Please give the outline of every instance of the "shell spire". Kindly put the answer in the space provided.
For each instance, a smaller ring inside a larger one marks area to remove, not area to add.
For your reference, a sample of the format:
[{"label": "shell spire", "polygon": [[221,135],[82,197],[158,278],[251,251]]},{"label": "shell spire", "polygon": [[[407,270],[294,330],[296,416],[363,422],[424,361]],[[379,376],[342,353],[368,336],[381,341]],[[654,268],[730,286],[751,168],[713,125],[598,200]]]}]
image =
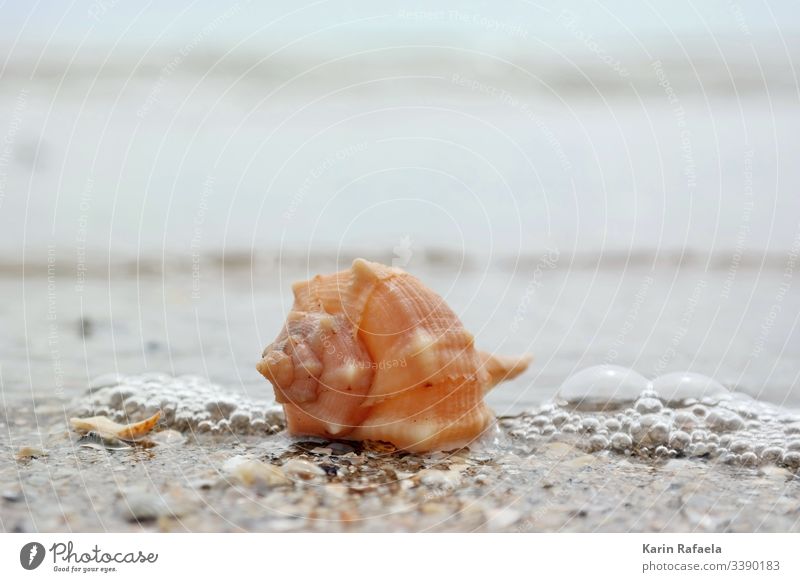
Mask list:
[{"label": "shell spire", "polygon": [[356,258],[350,269],[329,275],[321,275],[293,285],[294,304],[277,339],[265,349],[256,368],[272,383],[277,401],[284,406],[289,433],[352,440],[381,440],[408,451],[446,450],[463,446],[478,437],[495,419],[483,400],[484,394],[501,381],[520,375],[529,365],[530,357],[505,357],[475,350],[473,337],[443,299],[405,271]]}]

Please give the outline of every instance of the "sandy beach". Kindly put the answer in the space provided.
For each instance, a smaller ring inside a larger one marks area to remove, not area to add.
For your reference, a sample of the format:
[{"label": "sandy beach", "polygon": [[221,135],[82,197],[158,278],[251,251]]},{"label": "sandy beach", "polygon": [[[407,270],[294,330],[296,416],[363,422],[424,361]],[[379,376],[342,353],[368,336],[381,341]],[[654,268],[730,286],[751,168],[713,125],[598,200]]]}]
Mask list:
[{"label": "sandy beach", "polygon": [[[417,456],[349,444],[286,438],[285,433],[257,434],[234,424],[216,434],[163,421],[165,443],[148,448],[106,451],[80,447],[67,418],[97,412],[87,405],[87,392],[96,376],[154,374],[158,394],[158,373],[193,375],[215,383],[220,396],[202,396],[204,409],[226,394],[242,403],[259,402],[269,410],[272,388],[254,369],[261,348],[276,334],[290,303],[288,282],[305,277],[305,270],[266,263],[253,270],[220,267],[205,258],[199,289],[190,271],[85,280],[76,291],[72,274],[5,276],[0,283],[6,296],[25,292],[24,310],[5,309],[7,358],[3,366],[3,460],[0,468],[5,531],[124,531],[129,530],[208,531],[795,531],[798,526],[798,483],[792,467],[759,460],[755,465],[677,454],[664,458],[610,449],[593,451],[588,439],[563,432],[532,436],[526,432],[541,405],[555,398],[559,385],[576,370],[601,363],[629,366],[649,378],[669,372],[690,370],[715,377],[729,388],[790,412],[798,409],[796,333],[791,319],[769,317],[776,301],[784,313],[799,312],[796,294],[775,299],[783,280],[783,269],[740,270],[728,302],[719,299],[728,272],[664,265],[658,270],[550,269],[462,271],[418,257],[409,267],[441,293],[475,332],[479,346],[507,353],[532,353],[537,357],[529,372],[490,393],[489,403],[503,420],[493,438],[473,450]],[[312,464],[275,477],[260,465],[246,465],[242,476],[230,468],[248,460],[281,470],[290,460]],[[141,419],[146,411],[116,404],[123,418]],[[16,460],[23,446],[42,450],[47,456]],[[51,310],[58,315],[49,319],[32,316]],[[739,438],[759,443],[746,429]],[[271,422],[282,426],[279,412]]]}]

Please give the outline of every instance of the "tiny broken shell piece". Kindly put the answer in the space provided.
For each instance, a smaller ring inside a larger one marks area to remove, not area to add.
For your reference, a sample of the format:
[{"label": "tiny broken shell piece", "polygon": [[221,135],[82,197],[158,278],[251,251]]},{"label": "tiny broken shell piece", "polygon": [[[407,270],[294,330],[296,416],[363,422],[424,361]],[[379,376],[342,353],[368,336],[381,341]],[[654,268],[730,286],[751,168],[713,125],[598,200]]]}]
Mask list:
[{"label": "tiny broken shell piece", "polygon": [[78,440],[78,447],[89,448],[99,450],[124,450],[133,448],[130,445],[111,435],[103,436],[93,430],[81,436]]},{"label": "tiny broken shell piece", "polygon": [[154,428],[161,416],[161,411],[158,411],[151,417],[142,421],[125,425],[119,424],[104,416],[98,416],[87,418],[71,418],[70,422],[74,430],[82,434],[93,432],[97,433],[101,438],[106,438],[111,437],[130,442],[139,440],[145,436]]}]

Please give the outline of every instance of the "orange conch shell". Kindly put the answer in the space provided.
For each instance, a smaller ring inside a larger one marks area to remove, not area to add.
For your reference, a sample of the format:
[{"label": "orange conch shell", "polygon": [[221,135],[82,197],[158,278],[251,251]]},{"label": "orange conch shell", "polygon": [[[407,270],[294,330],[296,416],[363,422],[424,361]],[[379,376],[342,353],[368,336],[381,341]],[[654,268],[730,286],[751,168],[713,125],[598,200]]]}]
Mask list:
[{"label": "orange conch shell", "polygon": [[401,449],[417,452],[457,448],[477,438],[495,419],[483,400],[484,394],[499,382],[524,372],[531,358],[498,357],[475,349],[473,338],[444,300],[414,277],[401,270],[357,258],[350,269],[293,285],[295,302],[279,337],[265,349],[257,368],[273,385],[276,398],[284,407],[289,433],[300,435],[314,435],[340,439],[388,441]]}]

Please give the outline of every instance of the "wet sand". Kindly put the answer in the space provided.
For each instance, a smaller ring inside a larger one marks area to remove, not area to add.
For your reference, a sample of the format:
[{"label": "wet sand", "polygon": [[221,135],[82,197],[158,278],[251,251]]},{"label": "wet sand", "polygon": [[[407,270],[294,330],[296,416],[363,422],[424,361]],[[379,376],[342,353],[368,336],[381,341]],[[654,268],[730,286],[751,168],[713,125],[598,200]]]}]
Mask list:
[{"label": "wet sand", "polygon": [[[546,250],[516,265],[498,259],[487,267],[476,261],[460,268],[447,260],[416,253],[404,267],[444,297],[475,337],[478,348],[510,354],[531,353],[537,359],[526,374],[490,394],[489,401],[498,414],[512,414],[545,401],[571,373],[599,363],[628,366],[649,378],[672,371],[693,371],[711,376],[729,388],[772,403],[800,406],[800,294],[785,267],[798,256],[778,255],[770,265],[746,264],[734,269],[722,260],[710,265],[703,259],[688,267],[672,260],[605,263],[596,258],[574,268],[564,252],[554,262]],[[96,267],[82,279],[68,256],[58,256],[51,273],[45,265],[0,275],[0,318],[4,331],[0,339],[3,392],[9,406],[54,399],[66,403],[82,392],[93,378],[108,373],[164,372],[172,375],[195,374],[256,398],[269,396],[272,391],[254,367],[264,346],[273,341],[292,303],[291,282],[349,266],[348,259],[327,258],[310,264],[305,257],[279,267],[276,256],[256,256],[252,269],[250,256],[222,263],[214,257],[201,257],[196,264],[112,263],[107,274]],[[392,250],[367,254],[368,258],[392,262]]]},{"label": "wet sand", "polygon": [[[770,465],[757,468],[726,464],[716,459],[645,459],[609,451],[591,454],[564,438],[540,439],[519,448],[505,428],[470,449],[419,456],[389,451],[383,446],[295,439],[283,436],[181,435],[170,433],[155,447],[113,451],[78,448],[75,435],[66,433],[64,415],[36,415],[43,431],[30,433],[24,418],[17,418],[12,446],[5,445],[0,470],[3,531],[508,531],[512,532],[599,531],[747,532],[800,530],[800,480],[791,469]],[[22,442],[46,449],[47,456],[17,461],[8,458]]]}]

